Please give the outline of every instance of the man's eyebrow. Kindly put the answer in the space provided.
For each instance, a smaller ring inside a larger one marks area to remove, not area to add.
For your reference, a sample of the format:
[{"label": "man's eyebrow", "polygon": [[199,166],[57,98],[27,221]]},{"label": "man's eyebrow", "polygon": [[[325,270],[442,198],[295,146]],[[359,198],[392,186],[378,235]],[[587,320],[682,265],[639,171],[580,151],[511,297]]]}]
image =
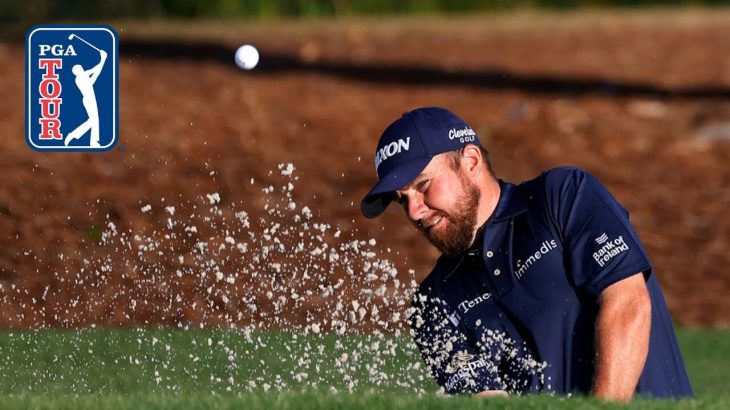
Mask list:
[{"label": "man's eyebrow", "polygon": [[428,179],[429,177],[427,173],[421,173],[409,184],[400,189],[401,190],[396,191],[396,193],[399,191],[405,190],[412,187],[416,185],[420,182],[425,179]]},{"label": "man's eyebrow", "polygon": [[412,182],[413,186],[414,185],[421,181],[426,179],[430,179],[433,177],[432,172],[425,171],[417,176]]}]

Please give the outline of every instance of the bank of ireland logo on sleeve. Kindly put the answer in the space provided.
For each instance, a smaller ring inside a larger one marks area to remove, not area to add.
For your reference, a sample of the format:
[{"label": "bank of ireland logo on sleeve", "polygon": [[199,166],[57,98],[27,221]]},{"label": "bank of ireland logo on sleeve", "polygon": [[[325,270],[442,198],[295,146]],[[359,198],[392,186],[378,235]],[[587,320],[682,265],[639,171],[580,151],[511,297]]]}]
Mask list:
[{"label": "bank of ireland logo on sleeve", "polygon": [[112,27],[104,25],[86,25],[70,26],[48,25],[32,27],[26,34],[26,141],[31,148],[40,151],[106,151],[112,149],[118,141],[118,36]]}]

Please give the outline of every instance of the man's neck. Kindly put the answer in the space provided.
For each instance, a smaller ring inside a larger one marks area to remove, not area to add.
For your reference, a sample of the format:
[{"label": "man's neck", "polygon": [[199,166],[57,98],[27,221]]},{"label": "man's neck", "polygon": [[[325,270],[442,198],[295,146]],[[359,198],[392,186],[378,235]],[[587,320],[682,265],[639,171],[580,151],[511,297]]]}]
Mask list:
[{"label": "man's neck", "polygon": [[500,199],[501,189],[499,182],[493,177],[489,177],[488,181],[486,181],[482,188],[479,205],[479,209],[477,219],[477,227],[481,227],[487,222],[494,212]]},{"label": "man's neck", "polygon": [[481,231],[484,229],[485,225],[494,212],[500,199],[501,192],[501,188],[498,181],[494,178],[490,177],[481,188],[481,192],[479,204],[478,206],[477,221],[473,234],[471,247],[475,246],[475,241],[479,239]]}]

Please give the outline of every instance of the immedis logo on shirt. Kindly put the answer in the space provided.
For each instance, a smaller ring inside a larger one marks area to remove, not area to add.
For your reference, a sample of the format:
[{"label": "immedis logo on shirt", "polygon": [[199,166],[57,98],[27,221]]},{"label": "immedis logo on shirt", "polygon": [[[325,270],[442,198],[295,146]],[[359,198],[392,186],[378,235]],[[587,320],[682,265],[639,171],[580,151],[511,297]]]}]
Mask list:
[{"label": "immedis logo on shirt", "polygon": [[32,27],[26,34],[26,119],[26,142],[32,148],[39,151],[105,151],[114,147],[118,139],[118,35],[112,27],[103,25],[46,25]]}]

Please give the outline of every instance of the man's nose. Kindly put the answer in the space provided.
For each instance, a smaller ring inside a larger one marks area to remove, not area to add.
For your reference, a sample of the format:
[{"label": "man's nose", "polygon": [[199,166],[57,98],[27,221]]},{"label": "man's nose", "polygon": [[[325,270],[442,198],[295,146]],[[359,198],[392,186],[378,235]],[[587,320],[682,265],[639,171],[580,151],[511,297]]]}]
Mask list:
[{"label": "man's nose", "polygon": [[424,215],[428,208],[424,203],[422,195],[416,194],[408,198],[408,216],[412,221],[416,222],[421,219]]}]

